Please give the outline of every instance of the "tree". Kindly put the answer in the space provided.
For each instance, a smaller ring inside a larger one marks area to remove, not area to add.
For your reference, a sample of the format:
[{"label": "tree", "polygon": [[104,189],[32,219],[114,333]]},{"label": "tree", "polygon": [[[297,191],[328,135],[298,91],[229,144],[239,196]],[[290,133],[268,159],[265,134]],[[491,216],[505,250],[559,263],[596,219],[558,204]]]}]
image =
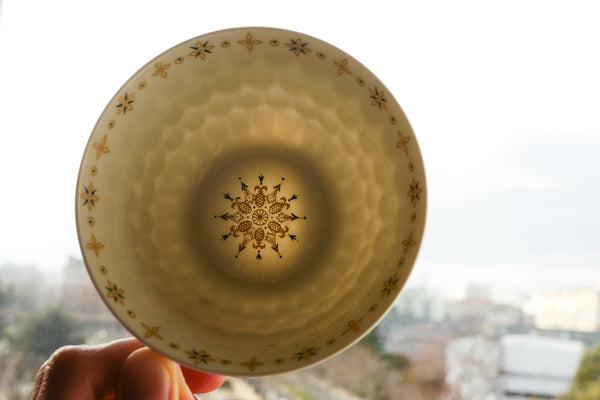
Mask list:
[{"label": "tree", "polygon": [[11,287],[3,286],[0,281],[0,308],[5,306],[13,302],[14,298],[14,295],[13,290]]},{"label": "tree", "polygon": [[574,379],[571,385],[570,392],[561,398],[568,400],[592,400],[600,398],[600,344],[597,347],[587,350],[583,356]]},{"label": "tree", "polygon": [[577,393],[576,397],[569,397],[569,399],[578,400],[595,400],[600,399],[600,381],[596,381],[589,384],[585,386],[585,388]]},{"label": "tree", "polygon": [[5,316],[4,311],[6,307],[14,301],[14,293],[12,288],[4,286],[0,283],[0,338],[4,337],[4,330],[6,326]]},{"label": "tree", "polygon": [[68,344],[79,344],[84,342],[83,337],[79,334],[80,326],[63,308],[54,307],[42,312],[35,313],[23,319],[18,323],[6,328],[5,332],[12,348],[9,352],[0,355],[0,398],[13,399],[28,399],[32,397],[30,391],[37,372],[43,362],[58,348]]},{"label": "tree", "polygon": [[47,358],[57,349],[63,346],[71,344],[80,344],[85,342],[84,338],[80,333],[81,327],[63,308],[53,307],[47,310],[24,319],[16,328],[12,335],[12,341],[15,348],[25,354],[29,354]]}]

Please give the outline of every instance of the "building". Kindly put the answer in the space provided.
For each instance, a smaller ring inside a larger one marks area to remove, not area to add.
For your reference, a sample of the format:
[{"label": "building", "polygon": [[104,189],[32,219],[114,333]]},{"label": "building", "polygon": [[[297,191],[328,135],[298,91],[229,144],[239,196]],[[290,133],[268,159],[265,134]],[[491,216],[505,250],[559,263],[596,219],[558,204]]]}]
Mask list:
[{"label": "building", "polygon": [[584,352],[583,342],[577,341],[529,335],[508,335],[501,338],[499,342],[499,369],[496,384],[496,400],[522,400],[535,398],[552,400],[568,392],[571,382],[575,375]]},{"label": "building", "polygon": [[535,321],[535,327],[544,330],[556,330],[582,332],[595,332],[600,330],[600,292],[594,289],[588,288],[570,290],[547,290],[537,291],[533,293],[530,300],[525,306],[525,312],[533,317]]},{"label": "building", "polygon": [[440,294],[422,287],[413,287],[404,289],[398,298],[395,303],[395,309],[398,315],[405,320],[424,322],[440,323],[444,321],[446,317],[445,301]]},{"label": "building", "polygon": [[470,336],[479,334],[496,335],[496,336],[514,333],[523,333],[529,331],[532,326],[531,321],[527,318],[522,310],[514,306],[506,304],[498,304],[482,299],[467,299],[458,301],[449,301],[446,308],[447,319],[446,320],[454,329],[458,335]]},{"label": "building", "polygon": [[480,335],[461,338],[451,341],[446,348],[446,382],[449,391],[446,400],[523,400],[539,399],[552,400],[568,392],[584,352],[584,343],[577,341],[529,335],[508,335],[497,339]]},{"label": "building", "polygon": [[492,310],[493,306],[490,301],[479,299],[466,299],[457,301],[449,301],[447,304],[447,321],[455,330],[457,334],[467,336],[484,333],[488,328],[488,318]]},{"label": "building", "polygon": [[492,296],[492,286],[488,284],[481,284],[471,283],[466,285],[464,289],[464,294],[462,298],[472,300],[479,300],[485,302],[491,302]]}]

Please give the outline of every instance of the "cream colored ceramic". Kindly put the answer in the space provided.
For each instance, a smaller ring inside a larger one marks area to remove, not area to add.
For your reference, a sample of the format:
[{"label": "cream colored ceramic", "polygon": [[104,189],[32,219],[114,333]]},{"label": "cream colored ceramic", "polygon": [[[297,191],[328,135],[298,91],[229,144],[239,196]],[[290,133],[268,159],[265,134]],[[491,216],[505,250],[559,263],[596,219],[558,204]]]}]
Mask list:
[{"label": "cream colored ceramic", "polygon": [[323,360],[355,343],[384,316],[408,278],[423,236],[425,216],[425,175],[419,148],[407,119],[387,88],[359,62],[337,48],[305,34],[270,28],[239,28],[207,34],[175,46],[144,66],[115,94],[95,126],[84,154],[77,185],[77,228],[85,262],[98,291],[115,316],[134,335],[155,350],[187,366],[219,374],[243,376],[267,375],[299,369]]}]

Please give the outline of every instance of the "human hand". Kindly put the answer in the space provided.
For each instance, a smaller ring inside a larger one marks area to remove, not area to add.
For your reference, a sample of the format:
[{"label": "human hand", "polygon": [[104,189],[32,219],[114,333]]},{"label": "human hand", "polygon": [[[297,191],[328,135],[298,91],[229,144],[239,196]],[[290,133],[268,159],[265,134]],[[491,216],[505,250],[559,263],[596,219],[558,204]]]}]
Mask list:
[{"label": "human hand", "polygon": [[107,399],[126,400],[196,400],[192,393],[204,393],[212,391],[221,386],[225,378],[220,376],[197,371],[181,366],[146,347],[137,339],[131,338],[96,346],[68,346],[57,350],[39,370],[33,390],[32,400],[86,400]]}]

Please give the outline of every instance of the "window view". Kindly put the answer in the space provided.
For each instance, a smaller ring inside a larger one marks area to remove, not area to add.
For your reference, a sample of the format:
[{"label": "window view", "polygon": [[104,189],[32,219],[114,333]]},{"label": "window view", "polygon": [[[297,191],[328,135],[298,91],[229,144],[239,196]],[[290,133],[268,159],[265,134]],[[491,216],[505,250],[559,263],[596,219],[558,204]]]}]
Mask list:
[{"label": "window view", "polygon": [[219,390],[199,396],[207,400],[449,400],[600,399],[600,95],[600,26],[595,2],[553,3],[548,1],[487,3],[468,1],[416,4],[404,2],[356,6],[311,1],[272,8],[233,1],[209,7],[198,2],[174,1],[156,8],[148,3],[106,1],[95,6],[67,0],[54,2],[5,0],[0,3],[0,128],[3,151],[0,167],[0,400],[30,399],[37,370],[56,349],[69,344],[97,344],[131,336],[106,308],[91,282],[81,258],[74,221],[75,184],[83,150],[96,120],[115,91],[143,64],[166,49],[195,35],[236,26],[272,26],[304,32],[332,43],[360,60],[383,81],[407,114],[422,152],[427,173],[428,209],[426,232],[412,275],[387,316],[357,344],[332,359],[302,371],[265,378],[228,378]]}]

